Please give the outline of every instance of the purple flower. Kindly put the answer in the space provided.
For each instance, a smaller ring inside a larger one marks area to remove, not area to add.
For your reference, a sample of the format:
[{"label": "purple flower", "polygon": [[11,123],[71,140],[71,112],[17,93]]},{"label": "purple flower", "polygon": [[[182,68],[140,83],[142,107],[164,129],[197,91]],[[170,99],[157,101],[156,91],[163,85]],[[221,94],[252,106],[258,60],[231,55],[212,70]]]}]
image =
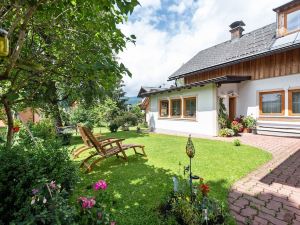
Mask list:
[{"label": "purple flower", "polygon": [[104,180],[100,180],[94,184],[93,187],[94,190],[100,190],[98,189],[106,190],[107,188],[107,184]]},{"label": "purple flower", "polygon": [[55,189],[56,188],[56,184],[55,181],[51,181],[49,185],[51,189]]},{"label": "purple flower", "polygon": [[35,195],[40,191],[37,189],[32,189],[32,194]]}]

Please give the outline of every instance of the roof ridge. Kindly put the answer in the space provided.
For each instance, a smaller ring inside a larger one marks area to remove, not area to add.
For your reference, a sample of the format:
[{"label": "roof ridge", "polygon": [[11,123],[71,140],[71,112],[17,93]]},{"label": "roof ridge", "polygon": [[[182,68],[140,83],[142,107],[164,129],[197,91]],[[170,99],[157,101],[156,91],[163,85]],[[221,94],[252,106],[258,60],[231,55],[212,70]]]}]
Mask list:
[{"label": "roof ridge", "polygon": [[[259,43],[263,42],[270,47],[269,43],[274,37],[276,30],[272,27],[276,25],[276,22],[273,22],[244,34],[240,39],[234,41],[230,40],[225,41],[220,43],[201,50],[199,51],[167,78],[170,80],[174,79],[176,77],[180,77],[190,73],[210,67],[215,65],[222,64],[226,62],[234,61],[233,58],[237,59],[241,57],[241,56],[252,55],[256,52],[259,52],[263,50],[262,45]],[[256,35],[254,34],[259,32],[266,35]],[[212,56],[208,55],[211,53],[209,52],[215,49],[211,54]],[[203,62],[197,62],[201,60]],[[268,27],[269,29],[265,31]],[[234,45],[229,45],[231,43]],[[251,50],[250,46],[251,44]]]}]

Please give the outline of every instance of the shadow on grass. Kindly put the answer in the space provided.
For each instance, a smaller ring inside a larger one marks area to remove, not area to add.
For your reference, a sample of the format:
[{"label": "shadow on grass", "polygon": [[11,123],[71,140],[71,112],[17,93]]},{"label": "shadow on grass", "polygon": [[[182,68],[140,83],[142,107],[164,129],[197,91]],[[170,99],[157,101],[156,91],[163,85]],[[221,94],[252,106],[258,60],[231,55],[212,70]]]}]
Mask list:
[{"label": "shadow on grass", "polygon": [[[149,225],[166,224],[175,224],[177,223],[165,221],[159,214],[158,209],[160,204],[173,189],[173,185],[172,178],[175,174],[168,170],[156,167],[148,164],[148,160],[139,156],[131,155],[128,158],[128,162],[123,161],[114,157],[106,160],[95,166],[94,171],[89,174],[81,174],[82,181],[78,185],[74,195],[74,200],[81,196],[87,196],[92,195],[92,190],[88,189],[90,185],[101,179],[106,180],[108,184],[107,193],[115,197],[114,213],[116,217],[118,224],[127,225],[136,225],[145,224]],[[212,188],[224,192],[225,184],[224,186],[225,180],[221,180],[216,182],[209,182]],[[184,180],[182,177],[178,179]]]}]

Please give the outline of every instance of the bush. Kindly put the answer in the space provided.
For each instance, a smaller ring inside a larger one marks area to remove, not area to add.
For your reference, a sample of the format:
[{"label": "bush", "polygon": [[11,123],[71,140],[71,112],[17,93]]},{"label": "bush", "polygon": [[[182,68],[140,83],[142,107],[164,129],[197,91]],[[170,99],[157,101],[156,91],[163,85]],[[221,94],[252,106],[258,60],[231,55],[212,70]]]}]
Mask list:
[{"label": "bush", "polygon": [[193,201],[191,201],[190,191],[189,186],[185,181],[180,184],[177,191],[173,191],[162,203],[159,207],[160,212],[167,220],[170,216],[175,218],[178,224],[189,225],[195,225],[218,224],[224,224],[229,214],[225,210],[224,205],[208,195],[209,191],[209,185],[205,183],[201,180],[199,185],[193,187],[194,191],[193,197]]},{"label": "bush", "polygon": [[113,133],[117,132],[117,130],[118,130],[120,126],[117,121],[116,122],[115,120],[111,122],[108,127],[109,127],[110,132]]},{"label": "bush", "polygon": [[9,149],[0,146],[0,161],[5,163],[0,163],[0,216],[1,214],[0,223],[8,224],[10,221],[15,220],[18,213],[20,213],[26,201],[31,194],[33,188],[40,184],[41,180],[54,180],[59,183],[60,183],[62,188],[69,192],[78,180],[77,167],[69,157],[68,150],[62,147],[60,142],[53,140],[45,140],[37,139],[37,146],[33,145],[17,145]]},{"label": "bush", "polygon": [[219,134],[219,136],[224,137],[230,137],[234,136],[234,131],[232,129],[226,128],[222,128],[224,129],[220,129]]},{"label": "bush", "polygon": [[243,122],[245,127],[248,128],[252,129],[255,128],[256,124],[256,119],[255,119],[251,116],[246,116],[245,118],[244,116]]},{"label": "bush", "polygon": [[243,125],[240,123],[236,121],[233,121],[231,124],[231,128],[234,132],[234,135],[237,135],[240,131],[241,133],[243,129]]},{"label": "bush", "polygon": [[[31,133],[34,138],[45,140],[52,140],[56,138],[56,132],[54,124],[52,120],[50,119],[44,119],[37,123],[27,123],[27,126]],[[19,138],[22,145],[31,146],[33,143],[34,145],[31,135],[29,135],[28,130],[24,127],[21,126],[20,130],[18,133]]]},{"label": "bush", "polygon": [[239,139],[235,139],[233,142],[234,146],[241,146],[241,143]]},{"label": "bush", "polygon": [[80,124],[87,127],[91,130],[93,129],[93,128],[97,123],[97,113],[92,109],[88,109],[84,108],[81,106],[79,106],[79,107],[73,110],[70,115],[70,119],[71,123],[75,125]]}]

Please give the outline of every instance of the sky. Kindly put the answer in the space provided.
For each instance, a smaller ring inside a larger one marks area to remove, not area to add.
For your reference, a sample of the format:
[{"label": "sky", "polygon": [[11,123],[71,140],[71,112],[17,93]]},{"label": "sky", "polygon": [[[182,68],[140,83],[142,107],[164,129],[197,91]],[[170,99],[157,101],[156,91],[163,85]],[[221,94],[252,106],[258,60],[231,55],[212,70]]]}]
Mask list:
[{"label": "sky", "polygon": [[273,9],[291,0],[201,0],[139,0],[140,4],[129,17],[128,21],[120,26],[121,30],[127,35],[133,34],[137,37],[136,44],[129,43],[125,51],[119,54],[120,61],[132,72],[132,77],[124,77],[125,89],[127,96],[136,96],[141,86],[145,86],[156,87],[171,84],[167,82],[168,77],[201,50],[202,50],[230,39],[229,25],[233,22],[239,20],[243,20],[246,25],[244,34],[276,21],[276,15]]}]

